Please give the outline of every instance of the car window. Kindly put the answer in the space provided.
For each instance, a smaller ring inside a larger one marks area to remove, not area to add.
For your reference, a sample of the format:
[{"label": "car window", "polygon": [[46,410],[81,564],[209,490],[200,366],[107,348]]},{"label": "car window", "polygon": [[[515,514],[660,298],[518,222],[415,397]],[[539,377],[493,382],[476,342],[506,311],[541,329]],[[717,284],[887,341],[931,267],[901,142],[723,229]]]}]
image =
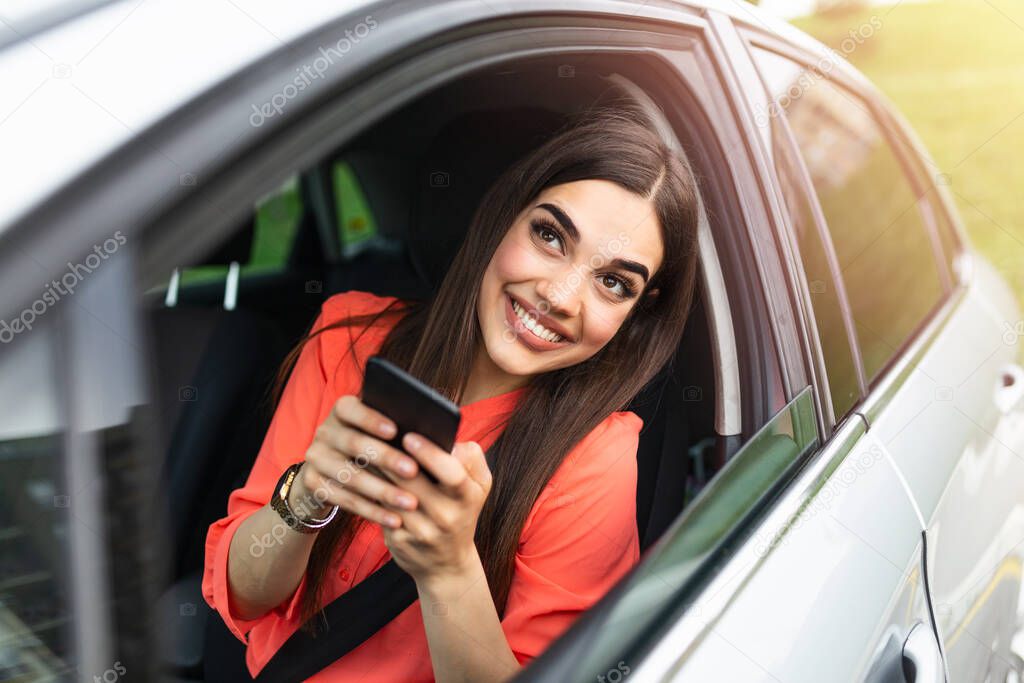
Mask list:
[{"label": "car window", "polygon": [[64,428],[53,336],[48,328],[38,327],[30,332],[31,338],[8,340],[0,357],[0,486],[3,494],[0,505],[0,680],[70,680],[73,674],[73,662],[68,521],[74,495],[65,487]]},{"label": "car window", "polygon": [[911,143],[912,132],[906,129],[907,124],[884,104],[880,103],[880,108],[884,110],[879,115],[884,117],[884,125],[895,146],[912,169],[911,173],[918,179],[917,185],[925,187],[925,193],[921,198],[921,203],[929,223],[934,226],[940,260],[944,269],[953,277],[957,270],[957,257],[964,248],[950,212],[956,212],[955,203],[948,189],[952,182],[950,174],[940,172],[935,164],[922,157],[915,145]]},{"label": "car window", "polygon": [[763,49],[754,48],[755,58],[774,98],[777,114],[786,117],[813,185],[826,222],[849,301],[866,378],[873,381],[941,299],[943,291],[934,252],[917,196],[879,123],[861,98],[796,62]]},{"label": "car window", "polygon": [[811,200],[807,193],[804,171],[790,144],[790,139],[784,122],[777,115],[770,120],[775,167],[793,231],[797,241],[809,292],[825,366],[835,419],[837,423],[847,414],[860,397],[860,388],[856,364],[841,306],[841,299],[821,230],[814,215]]}]

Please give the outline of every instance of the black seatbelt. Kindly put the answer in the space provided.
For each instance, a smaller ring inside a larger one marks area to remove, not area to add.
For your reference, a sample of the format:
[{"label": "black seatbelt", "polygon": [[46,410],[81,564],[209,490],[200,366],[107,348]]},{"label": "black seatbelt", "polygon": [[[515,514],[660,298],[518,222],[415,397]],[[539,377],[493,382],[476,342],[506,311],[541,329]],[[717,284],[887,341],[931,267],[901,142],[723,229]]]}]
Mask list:
[{"label": "black seatbelt", "polygon": [[357,647],[389,623],[419,598],[414,580],[392,559],[322,609],[328,625],[327,629],[314,638],[301,629],[297,630],[278,650],[255,678],[256,683],[301,683]]}]

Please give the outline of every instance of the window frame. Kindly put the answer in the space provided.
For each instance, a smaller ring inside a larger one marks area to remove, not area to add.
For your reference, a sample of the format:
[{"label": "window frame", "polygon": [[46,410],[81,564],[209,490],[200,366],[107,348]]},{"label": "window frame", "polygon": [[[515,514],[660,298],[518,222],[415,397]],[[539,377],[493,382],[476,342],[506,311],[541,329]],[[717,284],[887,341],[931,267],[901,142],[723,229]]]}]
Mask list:
[{"label": "window frame", "polygon": [[[751,49],[757,47],[791,60],[803,68],[816,73],[857,98],[879,127],[885,140],[901,167],[913,193],[921,202],[928,191],[921,193],[922,179],[914,167],[921,161],[908,159],[907,154],[910,147],[894,138],[891,107],[885,103],[884,96],[862,75],[841,59],[814,54],[758,27],[736,21],[735,28],[744,43],[744,60],[759,74]],[[955,286],[947,259],[941,257],[944,253],[933,202],[925,201],[933,210],[921,210],[920,215],[926,231],[939,280],[941,295],[900,346],[896,348],[873,380],[868,380],[864,371],[861,348],[856,336],[852,339],[860,373],[865,379],[864,394],[851,410],[849,416],[858,415],[870,424],[870,419],[892,396],[894,378],[899,378],[895,386],[905,378],[907,360],[918,355],[922,344],[928,345],[936,321],[945,319],[962,295],[961,286]],[[812,185],[804,189],[816,215],[823,215],[818,198]],[[826,75],[813,65],[830,57],[832,67]],[[827,249],[834,252],[831,236],[824,223]],[[844,318],[851,311],[849,301],[844,295]],[[809,292],[802,288],[806,306],[810,306]],[[771,179],[777,183],[773,169]],[[958,239],[956,244],[963,245],[963,241]],[[797,148],[798,159],[803,162]]]},{"label": "window frame", "polygon": [[[838,260],[824,214],[815,192],[811,177],[787,117],[778,115],[777,122],[783,132],[781,144],[785,145],[784,153],[794,162],[796,174],[794,178],[810,209],[813,226],[828,261],[831,284],[836,294],[849,348],[851,353],[858,385],[858,398],[845,414],[851,414],[867,392],[867,384],[851,309],[846,293],[846,286],[839,269]],[[820,364],[821,382],[833,428],[844,416],[837,417],[831,395],[831,384],[821,334],[813,304],[808,297],[809,313],[814,320],[814,349]],[[800,256],[795,263],[802,283],[808,282],[803,259],[793,228],[791,210],[782,194],[776,164],[771,164],[772,183],[787,214],[787,234],[792,243],[792,250]],[[771,98],[767,82],[752,53],[754,46],[747,42],[748,55],[759,76],[767,98]]]}]

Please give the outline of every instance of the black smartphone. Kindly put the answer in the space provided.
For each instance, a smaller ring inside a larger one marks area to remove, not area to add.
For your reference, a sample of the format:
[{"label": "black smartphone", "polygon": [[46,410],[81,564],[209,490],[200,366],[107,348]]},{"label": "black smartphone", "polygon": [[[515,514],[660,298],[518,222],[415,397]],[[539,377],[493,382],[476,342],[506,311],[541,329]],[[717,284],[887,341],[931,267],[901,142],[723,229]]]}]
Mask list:
[{"label": "black smartphone", "polygon": [[[407,432],[414,432],[425,437],[447,451],[452,451],[462,416],[457,405],[411,375],[379,356],[372,356],[367,361],[362,392],[362,400],[365,405],[378,411],[397,424],[397,435],[387,443],[403,451],[402,439]],[[436,479],[431,473],[421,467],[424,474],[436,484]]]}]

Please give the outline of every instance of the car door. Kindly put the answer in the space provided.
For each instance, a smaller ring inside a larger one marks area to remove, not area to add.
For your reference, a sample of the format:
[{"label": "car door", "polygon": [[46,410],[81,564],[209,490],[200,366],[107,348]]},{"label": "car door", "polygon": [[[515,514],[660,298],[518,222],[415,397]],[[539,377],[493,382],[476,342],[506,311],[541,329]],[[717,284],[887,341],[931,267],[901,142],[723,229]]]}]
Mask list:
[{"label": "car door", "polygon": [[[901,367],[902,378],[880,384],[877,399],[866,403],[864,413],[888,444],[896,464],[903,470],[928,526],[931,594],[953,681],[1004,680],[1010,670],[1020,670],[1021,663],[1011,646],[1020,625],[1018,615],[1024,535],[1024,407],[1024,373],[1021,369],[1020,306],[1006,282],[990,261],[953,237],[945,255],[952,263],[958,280],[955,292],[933,325],[934,341]],[[938,229],[948,231],[955,217],[940,195],[941,174],[920,174],[922,211],[934,218]],[[925,170],[917,149],[902,134],[903,129],[894,116],[889,131],[895,148],[906,156],[908,172]]]},{"label": "car door", "polygon": [[921,572],[921,537],[918,521],[903,487],[875,440],[866,435],[859,417],[847,420],[824,449],[819,444],[812,387],[808,387],[743,447],[648,553],[636,570],[517,678],[524,681],[614,681],[630,677],[645,681],[782,681],[901,680],[905,655],[915,656],[921,680],[943,681],[942,658],[928,617]]},{"label": "car door", "polygon": [[[762,164],[767,197],[780,217],[777,238],[790,268],[787,284],[800,307],[807,331],[806,350],[815,380],[816,397],[826,418],[823,446],[777,506],[773,522],[760,526],[748,569],[737,573],[731,589],[709,596],[706,609],[711,616],[689,626],[692,633],[701,633],[699,642],[672,670],[679,680],[702,680],[727,660],[726,680],[901,680],[905,658],[919,666],[919,680],[944,680],[943,663],[924,588],[922,525],[899,473],[854,407],[862,395],[854,330],[846,315],[841,279],[819,220],[799,163],[788,143],[784,118],[748,116],[743,120],[755,161]],[[727,20],[715,18],[739,98],[753,115],[770,100],[738,34]]]},{"label": "car door", "polygon": [[985,260],[966,251],[939,185],[949,181],[904,134],[904,126],[868,87],[842,79],[838,68],[832,78],[806,64],[796,68],[801,76],[776,78],[799,58],[771,51],[786,49],[777,42],[765,41],[752,52],[775,94],[774,115],[786,117],[815,189],[814,209],[828,229],[829,248],[842,273],[840,280],[866,396],[855,408],[879,440],[908,486],[928,534],[931,597],[952,680],[1002,680],[1015,663],[1009,647],[1016,628],[1021,531],[1018,521],[1021,497],[1020,374],[1014,323],[1021,315],[1006,286]]},{"label": "car door", "polygon": [[[151,455],[144,410],[145,374],[140,363],[141,342],[132,307],[133,251],[121,231],[115,231],[84,253],[51,245],[48,259],[64,259],[65,268],[51,271],[38,263],[38,280],[45,283],[35,299],[27,301],[4,297],[0,308],[0,424],[0,476],[4,494],[0,514],[0,676],[6,680],[117,680],[129,673],[144,680],[156,676],[150,653],[156,645],[149,625],[158,569],[145,537],[159,531],[157,511],[149,505],[155,499]],[[22,242],[20,254],[34,261],[38,242]],[[0,273],[0,291],[10,292],[9,273]],[[32,237],[45,241],[55,237],[42,228]]]}]

